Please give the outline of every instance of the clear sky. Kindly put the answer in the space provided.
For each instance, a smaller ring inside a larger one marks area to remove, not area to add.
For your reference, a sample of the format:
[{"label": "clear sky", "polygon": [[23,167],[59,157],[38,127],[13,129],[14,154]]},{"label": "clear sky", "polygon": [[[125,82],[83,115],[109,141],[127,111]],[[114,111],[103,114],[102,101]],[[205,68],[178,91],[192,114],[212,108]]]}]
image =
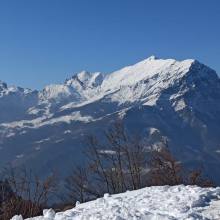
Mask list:
[{"label": "clear sky", "polygon": [[71,74],[82,70],[110,72],[127,65],[135,63],[151,55],[163,58],[174,58],[178,59],[193,58],[197,59],[213,68],[220,74],[220,0],[0,0],[0,79],[8,83],[31,88],[43,88],[45,84],[62,82]]}]

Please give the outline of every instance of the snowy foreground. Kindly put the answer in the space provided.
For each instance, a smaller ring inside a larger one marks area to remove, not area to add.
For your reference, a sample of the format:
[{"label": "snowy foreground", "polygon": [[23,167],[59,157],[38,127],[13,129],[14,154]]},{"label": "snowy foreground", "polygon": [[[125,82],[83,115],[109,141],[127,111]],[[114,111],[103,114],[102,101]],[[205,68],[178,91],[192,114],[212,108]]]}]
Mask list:
[{"label": "snowy foreground", "polygon": [[[105,194],[104,198],[82,204],[78,204],[73,209],[55,214],[53,210],[44,210],[44,216],[32,218],[28,219],[37,220],[129,220],[133,219],[138,220],[172,220],[176,219],[181,220],[204,219],[220,219],[220,188],[206,188],[206,189],[194,186],[185,186],[181,185],[172,187],[168,186],[150,187],[139,190],[126,192],[122,194],[112,195]],[[22,216],[15,216],[12,220],[22,220]]]}]

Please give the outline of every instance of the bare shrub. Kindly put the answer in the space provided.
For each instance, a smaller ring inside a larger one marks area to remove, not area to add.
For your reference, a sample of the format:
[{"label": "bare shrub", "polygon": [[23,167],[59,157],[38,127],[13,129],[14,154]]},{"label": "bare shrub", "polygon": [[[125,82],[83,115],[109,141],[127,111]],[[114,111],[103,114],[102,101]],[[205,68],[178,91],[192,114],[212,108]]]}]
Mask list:
[{"label": "bare shrub", "polygon": [[180,162],[175,159],[167,147],[163,147],[158,151],[154,151],[151,153],[150,168],[150,174],[149,172],[150,180],[150,185],[175,185],[182,184],[184,180],[183,176],[183,172],[182,165]]},{"label": "bare shrub", "polygon": [[189,172],[187,181],[186,182],[187,185],[196,185],[202,187],[213,187],[215,186],[214,182],[209,179],[210,178],[204,177],[204,171],[203,173],[202,169],[196,169]]},{"label": "bare shrub", "polygon": [[85,155],[87,159],[87,164],[84,166],[75,168],[70,176],[66,180],[66,185],[67,193],[71,201],[78,201],[83,202],[100,197],[105,193],[113,194],[142,188],[147,186],[160,185],[176,185],[180,184],[191,185],[198,185],[204,187],[213,185],[210,180],[203,178],[203,172],[198,170],[189,171],[183,167],[183,164],[174,157],[168,147],[167,141],[165,139],[163,146],[159,149],[155,149],[147,144],[149,143],[140,138],[130,135],[126,132],[124,127],[120,122],[116,122],[113,127],[105,132],[105,140],[101,143],[95,136],[90,136],[87,141],[88,145]]},{"label": "bare shrub", "polygon": [[85,153],[87,160],[87,165],[83,168],[74,169],[73,173],[66,180],[66,187],[70,196],[74,201],[78,200],[81,202],[102,196],[105,192],[111,194],[123,192],[127,190],[134,190],[145,186],[146,182],[146,157],[146,147],[140,138],[129,137],[125,131],[123,125],[118,121],[114,126],[105,133],[105,143],[100,143],[96,137],[92,136],[88,137],[87,144],[88,142],[88,147]]},{"label": "bare shrub", "polygon": [[[1,212],[0,219],[4,220],[9,219],[16,214],[20,214],[24,217],[31,217],[42,214],[42,209],[47,206],[48,200],[54,192],[56,185],[56,179],[54,174],[50,176],[44,180],[42,180],[30,170],[24,168],[19,170],[7,169],[5,179],[7,179],[7,185],[12,193],[3,200],[1,204]],[[8,189],[6,187],[1,191],[1,195],[8,193]]]},{"label": "bare shrub", "polygon": [[167,144],[165,144],[163,148],[161,150],[152,152],[152,154],[150,162],[150,170],[149,174],[150,180],[150,185],[177,185],[181,184],[188,185],[196,185],[202,187],[213,187],[214,183],[210,180],[209,179],[204,177],[204,173],[201,169],[197,169],[189,170],[184,167],[182,163],[175,158],[170,151]]}]

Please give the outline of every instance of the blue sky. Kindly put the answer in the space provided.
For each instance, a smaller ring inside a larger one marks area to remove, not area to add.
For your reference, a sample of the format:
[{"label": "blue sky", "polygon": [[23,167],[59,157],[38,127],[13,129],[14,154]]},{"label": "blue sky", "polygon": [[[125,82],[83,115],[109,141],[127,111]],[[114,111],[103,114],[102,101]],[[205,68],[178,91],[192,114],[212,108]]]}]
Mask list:
[{"label": "blue sky", "polygon": [[14,84],[25,87],[41,89],[45,84],[62,82],[73,73],[83,70],[109,72],[144,59],[153,54],[162,58],[174,58],[178,59],[193,58],[197,59],[213,68],[220,74],[220,0],[214,0],[92,0],[0,0],[0,79],[10,84]]}]

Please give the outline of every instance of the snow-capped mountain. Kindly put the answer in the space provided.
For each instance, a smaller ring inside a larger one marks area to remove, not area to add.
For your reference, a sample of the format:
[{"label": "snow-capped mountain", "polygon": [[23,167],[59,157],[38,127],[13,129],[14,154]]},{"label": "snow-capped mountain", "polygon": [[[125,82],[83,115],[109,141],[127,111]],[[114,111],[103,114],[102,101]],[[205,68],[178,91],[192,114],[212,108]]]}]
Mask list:
[{"label": "snow-capped mountain", "polygon": [[61,169],[82,161],[83,142],[85,136],[92,133],[99,135],[116,119],[120,118],[131,132],[142,134],[152,144],[157,144],[163,135],[169,139],[170,146],[177,157],[191,166],[196,165],[203,166],[206,170],[210,170],[213,178],[220,182],[216,175],[220,161],[220,80],[215,71],[195,60],[177,61],[173,59],[159,59],[152,56],[147,59],[109,74],[81,72],[66,80],[63,84],[46,86],[42,91],[33,91],[16,87],[9,87],[4,83],[0,82],[0,166],[10,163],[14,166],[25,164],[34,168],[42,174],[46,174],[53,169]]}]

